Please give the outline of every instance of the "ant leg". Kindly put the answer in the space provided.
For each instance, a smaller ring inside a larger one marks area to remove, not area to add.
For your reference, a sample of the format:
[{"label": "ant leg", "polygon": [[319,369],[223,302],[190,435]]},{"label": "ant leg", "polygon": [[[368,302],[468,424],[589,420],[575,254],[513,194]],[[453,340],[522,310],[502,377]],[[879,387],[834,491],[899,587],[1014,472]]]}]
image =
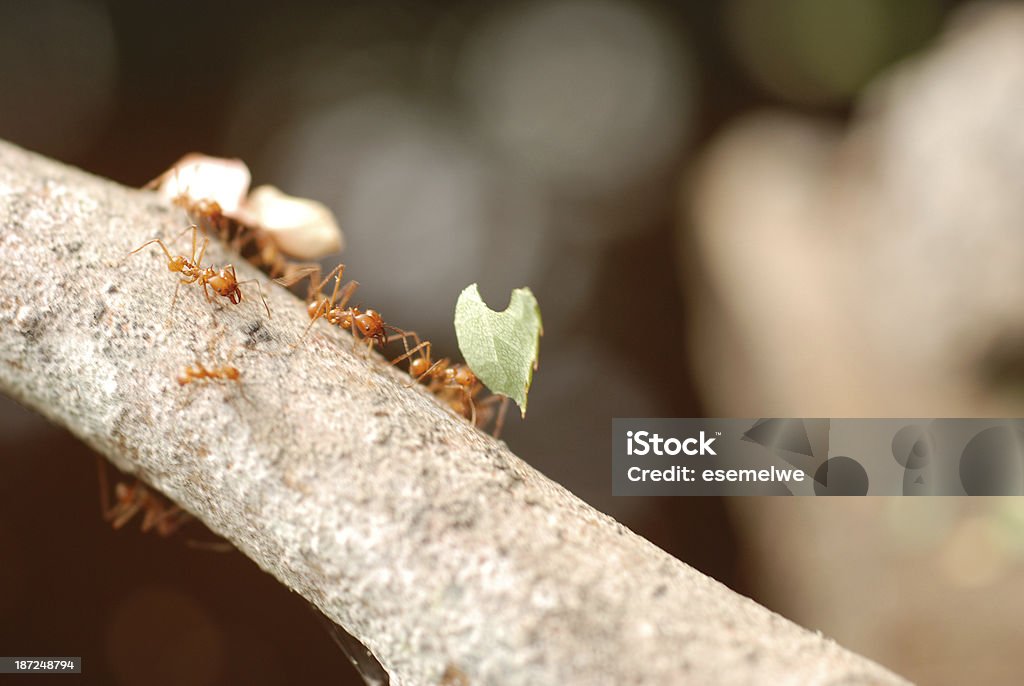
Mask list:
[{"label": "ant leg", "polygon": [[374,341],[372,337],[362,334],[354,317],[352,317],[350,330],[353,338],[353,354],[357,353],[360,345],[363,340],[368,340],[369,344],[367,348],[367,352],[363,354],[364,359],[372,348]]},{"label": "ant leg", "polygon": [[358,331],[358,327],[353,316],[351,323],[350,331],[353,339],[353,344],[352,349],[354,354],[358,351],[361,341],[360,336]]},{"label": "ant leg", "polygon": [[[492,435],[496,438],[499,438],[503,428],[507,411],[509,399],[507,395],[493,394],[488,397],[479,403],[478,408],[490,407],[496,403],[500,403]],[[482,424],[486,425],[490,417],[483,418]]]},{"label": "ant leg", "polygon": [[[196,224],[190,224],[174,234],[172,241],[176,241],[182,237],[185,233],[185,231],[189,230],[193,231],[193,252],[190,254],[193,255],[193,259],[196,259]],[[166,250],[163,252],[167,252]]]},{"label": "ant leg", "polygon": [[328,305],[327,301],[321,301],[310,316],[310,321],[300,337],[291,347],[294,348],[301,344],[304,339],[315,322],[320,318],[325,317],[328,311]]},{"label": "ant leg", "polygon": [[212,206],[207,205],[207,220],[215,231],[216,230],[218,237],[221,241],[226,242],[231,238],[231,227],[228,219],[223,213],[218,203],[214,202]]},{"label": "ant leg", "polygon": [[164,243],[159,239],[153,239],[146,242],[134,250],[128,253],[128,256],[132,255],[140,251],[146,247],[155,243],[158,244],[165,254],[169,262],[173,261],[174,258]]},{"label": "ant leg", "polygon": [[[174,240],[176,241],[183,235],[188,231],[193,230],[193,233],[196,228],[195,224],[191,224],[174,236]],[[195,244],[193,241],[193,251],[192,256],[195,257]]]},{"label": "ant leg", "polygon": [[429,378],[433,371],[438,368],[446,364],[448,360],[442,359],[441,360],[435,361],[424,373],[417,377],[416,377],[414,385],[420,382],[424,378]]},{"label": "ant leg", "polygon": [[211,552],[222,553],[228,553],[234,550],[234,546],[226,541],[202,541],[194,539],[186,539],[185,544],[190,548]]},{"label": "ant leg", "polygon": [[451,388],[458,388],[462,392],[464,408],[467,403],[470,410],[470,415],[469,420],[472,425],[476,426],[477,413],[476,412],[476,406],[473,400],[472,394],[464,387],[458,384],[446,387]]},{"label": "ant leg", "polygon": [[[397,327],[385,323],[383,326],[385,335],[384,340],[382,347],[389,342],[387,335],[387,331],[390,331],[399,336],[397,337],[404,339],[407,333],[406,331]],[[395,340],[393,338],[389,340]]]},{"label": "ant leg", "polygon": [[137,493],[135,489],[139,487],[138,483],[130,487],[126,486],[124,487],[130,494],[127,499],[119,498],[119,502],[112,508],[111,515],[108,521],[111,521],[112,528],[116,530],[121,528],[137,514],[142,506],[142,495]]},{"label": "ant leg", "polygon": [[140,528],[143,533],[146,533],[156,526],[164,514],[162,506],[148,494],[146,494],[146,499],[148,506],[144,508],[145,510]]},{"label": "ant leg", "polygon": [[273,265],[270,265],[272,276],[275,271],[279,276],[283,275],[285,279],[292,274],[302,272],[311,273],[315,270],[320,270],[319,264],[311,262],[290,262],[279,255],[279,259],[275,261]]},{"label": "ant leg", "polygon": [[197,259],[194,251],[196,246],[195,239],[196,241],[196,228],[193,224],[193,261],[197,270],[201,268],[201,262],[209,243],[209,238],[205,236]]},{"label": "ant leg", "polygon": [[[262,291],[262,289],[258,279],[252,279],[236,283],[239,286],[250,283],[255,283],[262,301],[265,307],[268,317],[272,317],[268,306]],[[232,273],[234,276],[234,269],[231,265]]]},{"label": "ant leg", "polygon": [[172,297],[172,301],[168,317],[169,322],[172,318],[176,303],[177,298],[180,290],[181,282],[179,281],[176,285],[175,291]]},{"label": "ant leg", "polygon": [[[421,341],[417,333],[413,331],[407,331],[400,337],[405,348],[405,353],[391,361],[392,367],[404,360],[409,359],[416,353],[424,349],[425,351],[422,356],[423,359],[431,360],[431,345],[430,341]],[[412,383],[406,385],[407,389],[413,387],[423,378],[428,375],[444,361],[440,360],[431,365],[426,371],[415,377]],[[416,343],[413,348],[409,349],[408,340],[410,337],[414,339]]]},{"label": "ant leg", "polygon": [[139,512],[140,506],[136,503],[125,505],[115,505],[115,512],[116,516],[111,519],[111,525],[113,529],[118,530],[126,524]]},{"label": "ant leg", "polygon": [[172,506],[156,515],[150,526],[155,526],[158,535],[162,537],[169,537],[189,521],[190,515],[178,506]]},{"label": "ant leg", "polygon": [[241,253],[245,246],[255,238],[254,233],[250,230],[242,229],[232,237],[229,243],[229,247],[235,252]]},{"label": "ant leg", "polygon": [[[401,338],[406,352],[393,360],[390,364],[395,365],[404,360],[408,359],[417,352],[424,349],[427,352],[423,355],[429,359],[431,350],[431,345],[430,341],[421,341],[415,332],[407,332]],[[411,336],[417,343],[410,349],[407,341]]]},{"label": "ant leg", "polygon": [[[342,296],[340,302],[335,306],[339,309],[343,309],[347,304],[359,286],[359,282],[355,281],[350,281],[342,291]],[[338,274],[338,283],[340,283],[341,274]],[[337,293],[337,285],[336,283],[335,293]],[[334,306],[334,302],[332,299],[332,307]]]},{"label": "ant leg", "polygon": [[109,521],[108,515],[113,507],[110,497],[109,486],[109,482],[103,459],[97,453],[96,459],[98,475],[101,512],[102,516],[105,521]]},{"label": "ant leg", "polygon": [[502,398],[495,425],[492,436],[496,439],[499,439],[502,432],[509,403],[509,400],[508,396],[501,396]]},{"label": "ant leg", "polygon": [[[407,388],[411,388],[415,386],[425,378],[429,378],[436,368],[443,366],[446,362],[446,360],[443,359],[433,362],[430,367],[418,376],[414,377],[412,382],[404,385]],[[426,358],[429,359],[429,352]]]},{"label": "ant leg", "polygon": [[213,298],[211,298],[209,291],[209,284],[204,278],[201,282],[206,300],[211,303],[213,302]]},{"label": "ant leg", "polygon": [[302,267],[298,266],[279,278],[274,278],[275,282],[286,288],[290,288],[309,276],[309,289],[306,293],[306,302],[312,302],[317,296],[322,294],[329,281],[339,272],[344,273],[345,265],[341,263],[332,270],[323,281],[318,281],[321,276],[321,266],[313,262],[304,262]]},{"label": "ant leg", "polygon": [[307,302],[312,300],[315,295],[313,284],[319,280],[321,268],[317,263],[304,263],[301,265],[289,265],[296,267],[293,269],[288,269],[280,276],[274,278],[274,281],[285,288],[289,288],[307,277],[311,280],[307,294]]},{"label": "ant leg", "polygon": [[[344,264],[340,264],[333,268],[318,286],[316,287],[315,292],[317,294],[321,293],[324,286],[334,277],[336,282],[334,290],[329,301],[332,308],[337,296],[339,286],[344,273],[345,266]],[[312,287],[312,278],[310,284]]]}]

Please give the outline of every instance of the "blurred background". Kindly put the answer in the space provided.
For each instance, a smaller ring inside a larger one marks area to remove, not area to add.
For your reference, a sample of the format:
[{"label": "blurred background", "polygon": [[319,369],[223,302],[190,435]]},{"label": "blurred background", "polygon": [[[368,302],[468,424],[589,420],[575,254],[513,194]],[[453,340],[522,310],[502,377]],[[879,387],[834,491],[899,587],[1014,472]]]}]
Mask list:
[{"label": "blurred background", "polygon": [[[132,186],[141,186],[190,151],[244,159],[255,181],[329,204],[346,234],[346,275],[360,281],[359,299],[395,324],[430,338],[439,354],[458,356],[451,320],[460,289],[475,281],[491,307],[503,310],[511,289],[528,284],[540,300],[546,329],[527,418],[512,420],[503,437],[522,459],[682,560],[773,609],[921,683],[1020,683],[1023,673],[1024,506],[1019,499],[813,499],[611,498],[610,418],[674,416],[1022,416],[1024,395],[1024,6],[932,0],[816,0],[465,2],[147,3],[41,0],[0,3],[0,138]],[[167,541],[101,521],[94,458],[79,442],[8,400],[0,400],[0,654],[85,656],[85,684],[361,683],[305,603],[237,553],[216,554],[186,544],[214,539],[198,525]]]}]

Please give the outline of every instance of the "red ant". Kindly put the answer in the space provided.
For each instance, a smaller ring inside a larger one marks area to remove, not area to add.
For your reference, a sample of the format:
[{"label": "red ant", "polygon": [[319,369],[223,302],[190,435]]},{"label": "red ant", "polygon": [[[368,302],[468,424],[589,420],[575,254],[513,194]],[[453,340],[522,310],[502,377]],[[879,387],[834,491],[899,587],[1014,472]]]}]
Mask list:
[{"label": "red ant", "polygon": [[[311,320],[300,339],[304,338],[316,320],[324,317],[329,323],[353,332],[354,344],[358,344],[359,337],[369,341],[368,350],[376,344],[383,348],[388,342],[388,330],[405,337],[406,332],[385,322],[380,313],[372,309],[362,310],[358,307],[345,307],[360,284],[351,280],[342,290],[341,283],[345,265],[340,263],[317,286],[313,285],[319,274],[319,267],[310,272],[310,286],[307,309]],[[335,285],[330,298],[324,296],[322,288],[334,277]],[[287,278],[278,282],[288,286]]]},{"label": "red ant", "polygon": [[[228,353],[228,359],[223,363],[216,366],[208,367],[201,362],[197,362],[180,368],[176,378],[177,383],[182,387],[194,383],[219,381],[232,382],[238,385],[240,395],[250,402],[241,383],[241,371],[233,365],[234,351]],[[221,341],[224,336],[223,330],[219,336],[208,341],[209,353],[213,353],[217,342]]]},{"label": "red ant", "polygon": [[223,212],[221,206],[217,201],[206,198],[194,200],[185,192],[183,192],[173,198],[171,203],[184,209],[190,220],[202,227],[203,232],[208,234],[210,229],[215,230],[217,235],[221,240],[225,240],[231,233],[231,222]]},{"label": "red ant", "polygon": [[[207,191],[210,191],[209,174],[218,174],[217,192],[224,194],[230,193],[233,184],[237,186],[238,179],[224,179],[225,163],[237,172],[240,164],[244,174],[243,185],[233,189],[240,194],[237,199],[241,199],[248,187],[248,170],[240,160],[218,160],[193,153],[182,158],[169,169],[144,185],[143,189],[155,189],[166,198],[172,191],[177,193],[169,198],[171,204],[184,210],[191,220],[200,226],[205,234],[211,229],[215,230],[219,238],[225,240],[230,236],[234,223],[227,215],[218,201],[210,197],[196,198],[192,196],[191,179],[197,179],[203,175],[207,176]],[[190,170],[192,175],[188,185],[183,186],[181,182],[181,173],[184,168]]]},{"label": "red ant", "polygon": [[[233,236],[231,246],[237,252],[244,255],[249,262],[262,270],[272,278],[282,277],[287,279],[313,268],[320,268],[317,264],[310,262],[294,262],[286,258],[271,235],[262,228],[244,223],[237,219],[226,216],[219,203],[211,199],[194,200],[184,192],[172,199],[171,203],[184,209],[191,220],[200,226],[205,234],[214,229],[221,240],[226,240]],[[253,249],[245,250],[251,242]]]},{"label": "red ant", "polygon": [[449,662],[446,667],[441,677],[440,686],[470,686],[470,681],[467,675],[453,663]]},{"label": "red ant", "polygon": [[143,533],[153,530],[162,537],[167,537],[173,534],[192,517],[178,506],[166,504],[138,480],[134,484],[116,483],[115,488],[115,500],[110,499],[109,486],[102,459],[97,455],[97,463],[100,487],[101,509],[104,520],[111,523],[112,527],[116,530],[121,528],[140,512],[144,513],[141,528]]},{"label": "red ant", "polygon": [[[402,337],[407,352],[391,361],[393,365],[409,358],[409,374],[414,377],[414,384],[426,379],[428,383],[428,389],[445,402],[457,413],[469,420],[475,426],[485,426],[492,416],[489,410],[483,415],[478,415],[478,408],[488,408],[500,399],[501,404],[494,428],[494,436],[498,439],[503,428],[508,398],[504,396],[493,395],[478,403],[475,398],[484,388],[472,370],[466,365],[457,363],[453,364],[447,357],[432,362],[430,341],[421,341],[416,332],[405,332]],[[410,337],[415,341],[415,345],[410,349],[407,342]],[[418,356],[412,357],[418,352]]]},{"label": "red ant", "polygon": [[201,380],[222,380],[239,381],[240,377],[240,372],[236,367],[226,364],[210,369],[197,362],[193,365],[182,368],[177,375],[177,382],[183,386],[190,383]]},{"label": "red ant", "polygon": [[[130,521],[139,511],[144,512],[141,530],[144,534],[154,529],[158,535],[165,538],[171,536],[192,519],[191,515],[175,505],[170,505],[143,485],[141,481],[136,480],[134,484],[117,483],[115,487],[115,501],[111,505],[108,481],[103,459],[96,455],[99,478],[102,516],[104,520],[110,522],[113,529],[118,530]],[[185,541],[189,547],[217,552],[227,552],[233,548],[229,543],[222,541],[201,541],[189,539]]]},{"label": "red ant", "polygon": [[201,263],[210,239],[205,237],[197,256],[197,237],[198,227],[194,224],[187,228],[192,231],[192,255],[191,259],[181,255],[173,256],[161,239],[152,239],[129,253],[131,255],[154,243],[158,244],[167,257],[168,270],[182,275],[176,288],[171,307],[173,311],[181,284],[201,283],[207,301],[212,301],[209,292],[210,288],[217,294],[227,298],[233,304],[239,304],[243,299],[241,285],[255,283],[269,317],[270,312],[258,280],[254,279],[239,282],[233,265],[229,264],[219,271],[212,267],[202,268]]},{"label": "red ant", "polygon": [[[201,362],[196,362],[186,367],[182,367],[177,376],[178,385],[182,386],[199,381],[230,381],[239,382],[242,378],[242,372],[230,363],[234,355],[229,354],[225,363],[216,367],[208,368]],[[212,354],[214,339],[210,339],[210,351]],[[218,338],[223,338],[222,332]]]}]

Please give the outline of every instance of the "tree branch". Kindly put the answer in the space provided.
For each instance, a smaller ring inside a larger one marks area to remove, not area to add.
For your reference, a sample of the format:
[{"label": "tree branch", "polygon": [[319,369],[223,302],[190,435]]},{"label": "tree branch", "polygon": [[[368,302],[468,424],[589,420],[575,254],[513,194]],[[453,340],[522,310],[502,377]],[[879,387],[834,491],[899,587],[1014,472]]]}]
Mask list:
[{"label": "tree branch", "polygon": [[[255,296],[238,305],[206,303],[197,285],[182,285],[173,317],[168,314],[175,281],[158,249],[127,253],[155,235],[171,241],[185,227],[181,214],[158,204],[152,194],[122,187],[0,143],[0,389],[68,429],[127,471],[135,472],[229,540],[288,587],[303,595],[368,646],[398,684],[437,684],[449,664],[464,672],[473,684],[904,683],[883,669],[785,620],[688,567],[543,477],[498,443],[453,415],[379,359],[352,353],[352,338],[319,322],[302,346],[290,348],[308,322],[302,303],[279,287],[265,289],[273,317],[268,320]],[[242,372],[242,383],[212,382],[180,387],[174,379],[180,367],[197,362],[219,364],[229,361]],[[214,240],[205,260],[218,265],[239,259]],[[259,276],[248,264],[236,264],[240,280]]]}]

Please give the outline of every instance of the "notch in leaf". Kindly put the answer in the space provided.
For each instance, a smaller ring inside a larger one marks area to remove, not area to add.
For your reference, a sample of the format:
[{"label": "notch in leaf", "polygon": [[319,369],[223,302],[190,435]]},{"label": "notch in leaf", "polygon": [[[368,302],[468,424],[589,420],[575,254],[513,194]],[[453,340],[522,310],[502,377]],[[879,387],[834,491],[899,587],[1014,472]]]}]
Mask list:
[{"label": "notch in leaf", "polygon": [[456,304],[454,321],[459,348],[470,369],[494,393],[508,396],[516,402],[525,417],[527,397],[532,381],[533,372],[538,366],[539,339],[543,332],[539,304],[528,287],[513,290],[508,307],[502,313],[491,310],[481,298],[477,284],[473,283],[462,291]]}]

